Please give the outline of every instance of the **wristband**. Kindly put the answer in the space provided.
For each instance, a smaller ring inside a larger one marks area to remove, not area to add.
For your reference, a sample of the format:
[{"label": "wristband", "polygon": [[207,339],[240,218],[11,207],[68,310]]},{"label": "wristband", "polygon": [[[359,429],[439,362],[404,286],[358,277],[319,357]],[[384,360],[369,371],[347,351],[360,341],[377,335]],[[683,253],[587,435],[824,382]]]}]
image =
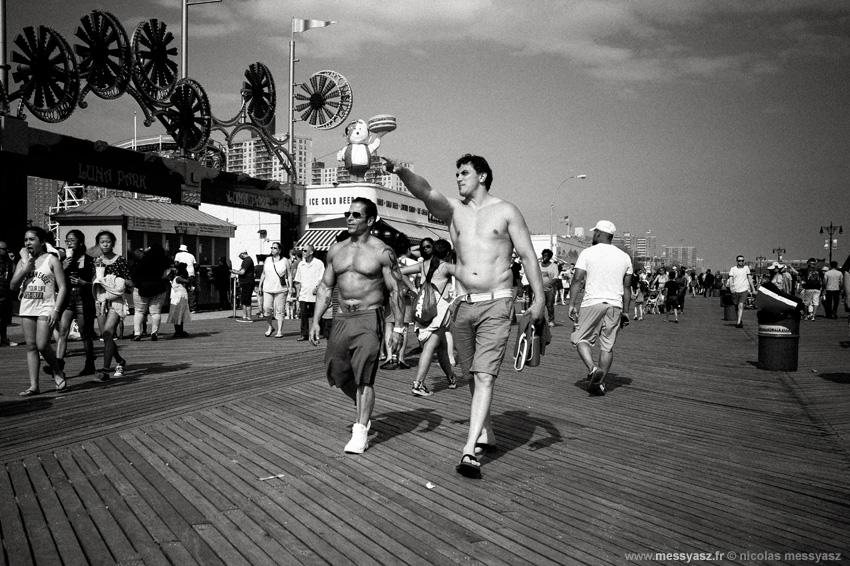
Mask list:
[{"label": "wristband", "polygon": [[393,330],[394,333],[403,334],[405,333],[405,328],[403,327],[394,327]]}]

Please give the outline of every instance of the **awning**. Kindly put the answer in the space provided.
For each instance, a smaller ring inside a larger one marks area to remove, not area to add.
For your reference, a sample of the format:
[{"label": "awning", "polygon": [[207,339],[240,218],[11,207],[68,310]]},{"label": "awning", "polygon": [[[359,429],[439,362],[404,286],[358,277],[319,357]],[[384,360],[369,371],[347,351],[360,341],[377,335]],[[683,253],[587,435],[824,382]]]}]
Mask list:
[{"label": "awning", "polygon": [[423,238],[440,239],[444,239],[448,240],[449,233],[434,227],[409,223],[396,220],[387,221],[383,219],[383,222],[400,232],[404,233],[413,244],[418,244]]},{"label": "awning", "polygon": [[301,248],[309,244],[313,246],[316,251],[327,251],[334,242],[335,244],[337,236],[342,232],[345,232],[345,229],[337,228],[332,229],[308,229],[302,237],[297,241],[296,247]]}]

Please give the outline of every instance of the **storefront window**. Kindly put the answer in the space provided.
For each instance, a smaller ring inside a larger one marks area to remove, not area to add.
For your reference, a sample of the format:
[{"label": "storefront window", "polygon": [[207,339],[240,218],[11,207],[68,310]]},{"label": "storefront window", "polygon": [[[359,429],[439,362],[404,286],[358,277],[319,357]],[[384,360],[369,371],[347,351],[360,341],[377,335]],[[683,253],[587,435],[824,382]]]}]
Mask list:
[{"label": "storefront window", "polygon": [[146,247],[144,239],[145,232],[128,230],[127,233],[127,243],[128,253],[140,248],[143,249]]},{"label": "storefront window", "polygon": [[165,234],[165,242],[164,246],[168,254],[173,257],[179,250],[180,240],[180,234],[173,233],[175,234],[167,233],[169,234]]},{"label": "storefront window", "polygon": [[200,265],[211,265],[214,263],[212,259],[213,257],[213,238],[209,236],[199,236],[199,246],[195,255]]}]

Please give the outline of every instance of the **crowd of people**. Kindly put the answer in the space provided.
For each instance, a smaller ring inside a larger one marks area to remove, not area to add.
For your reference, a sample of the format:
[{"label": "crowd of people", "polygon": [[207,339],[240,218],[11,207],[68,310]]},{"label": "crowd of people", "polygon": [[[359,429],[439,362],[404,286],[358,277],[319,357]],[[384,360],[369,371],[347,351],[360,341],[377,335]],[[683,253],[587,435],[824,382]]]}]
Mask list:
[{"label": "crowd of people", "polygon": [[[413,195],[422,200],[430,213],[448,224],[453,242],[424,238],[415,247],[403,236],[387,242],[373,235],[378,206],[367,197],[354,198],[345,216],[347,229],[321,261],[310,244],[284,255],[281,243],[273,242],[260,267],[242,249],[239,267],[231,267],[224,257],[209,273],[223,308],[231,307],[231,279],[236,277],[243,322],[254,322],[252,299],[258,297],[260,318],[266,321],[265,337],[283,338],[285,319],[299,320],[297,341],[328,342],[324,355],[328,384],[341,390],[355,405],[355,421],[344,453],[361,454],[368,448],[377,369],[394,370],[412,369],[405,359],[410,335],[417,339],[421,353],[410,393],[420,398],[434,395],[425,382],[435,357],[445,377],[447,390],[457,388],[456,365],[467,381],[471,393],[469,427],[456,471],[466,477],[481,477],[481,458],[498,448],[490,412],[496,383],[507,348],[518,300],[523,302],[531,324],[545,336],[555,321],[555,304],[568,305],[573,328],[569,338],[587,369],[587,392],[605,396],[605,379],[611,368],[617,334],[633,320],[642,321],[646,314],[665,314],[665,322],[678,322],[688,295],[710,297],[719,292],[730,295],[737,311],[737,328],[743,327],[743,311],[765,281],[801,297],[812,320],[822,297],[827,318],[836,318],[842,290],[850,287],[844,274],[850,269],[850,258],[841,270],[835,262],[821,268],[813,257],[801,271],[775,261],[764,278],[755,278],[741,255],[725,276],[709,271],[699,274],[676,267],[634,271],[630,256],[612,244],[616,228],[610,221],[600,220],[592,230],[593,245],[581,252],[570,265],[555,262],[548,248],[537,257],[524,219],[515,205],[489,194],[493,174],[484,157],[465,155],[456,162],[459,199],[448,199],[407,168],[384,157],[388,171],[396,173]],[[76,322],[86,359],[80,375],[94,375],[99,382],[123,375],[128,363],[118,347],[124,319],[133,307],[133,341],[159,340],[165,301],[174,338],[188,337],[185,327],[197,305],[197,261],[184,245],[172,259],[159,244],[133,253],[131,262],[115,252],[116,235],[100,231],[91,254],[80,230],[70,230],[66,236],[66,249],[54,248],[50,234],[40,228],[28,228],[18,257],[0,241],[0,345],[12,345],[6,333],[11,314],[11,297],[18,292],[30,385],[21,396],[38,395],[40,370],[53,377],[56,391],[66,389],[65,359],[69,333]],[[104,344],[101,364],[96,363],[94,323]]]},{"label": "crowd of people", "polygon": [[[65,366],[69,338],[74,331],[81,341],[85,358],[78,376],[94,376],[95,381],[106,382],[123,375],[128,363],[121,353],[118,340],[125,338],[124,323],[127,316],[133,314],[133,341],[139,341],[148,334],[152,342],[159,339],[164,304],[169,299],[168,323],[174,326],[173,338],[189,337],[183,326],[190,322],[196,279],[194,257],[183,244],[172,259],[160,244],[153,244],[145,250],[135,249],[130,260],[115,252],[116,235],[108,230],[100,231],[95,238],[95,246],[87,249],[85,235],[78,229],[67,231],[64,248],[58,247],[52,234],[39,227],[30,227],[25,231],[23,248],[17,253],[11,250],[7,242],[0,242],[0,346],[18,346],[7,337],[15,299],[20,301],[19,312],[25,343],[30,386],[19,394],[24,397],[40,394],[40,371],[52,377],[57,391],[63,391],[67,386]],[[102,362],[98,365],[94,344],[96,338],[103,342]]]}]

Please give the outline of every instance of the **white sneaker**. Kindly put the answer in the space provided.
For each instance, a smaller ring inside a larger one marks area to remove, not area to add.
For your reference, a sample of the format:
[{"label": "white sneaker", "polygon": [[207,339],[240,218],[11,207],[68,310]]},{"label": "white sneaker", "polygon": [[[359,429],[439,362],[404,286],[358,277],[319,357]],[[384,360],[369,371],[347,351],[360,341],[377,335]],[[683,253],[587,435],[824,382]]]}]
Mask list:
[{"label": "white sneaker", "polygon": [[367,427],[358,423],[354,423],[352,430],[352,437],[348,444],[344,448],[344,453],[355,454],[361,454],[368,448]]}]

